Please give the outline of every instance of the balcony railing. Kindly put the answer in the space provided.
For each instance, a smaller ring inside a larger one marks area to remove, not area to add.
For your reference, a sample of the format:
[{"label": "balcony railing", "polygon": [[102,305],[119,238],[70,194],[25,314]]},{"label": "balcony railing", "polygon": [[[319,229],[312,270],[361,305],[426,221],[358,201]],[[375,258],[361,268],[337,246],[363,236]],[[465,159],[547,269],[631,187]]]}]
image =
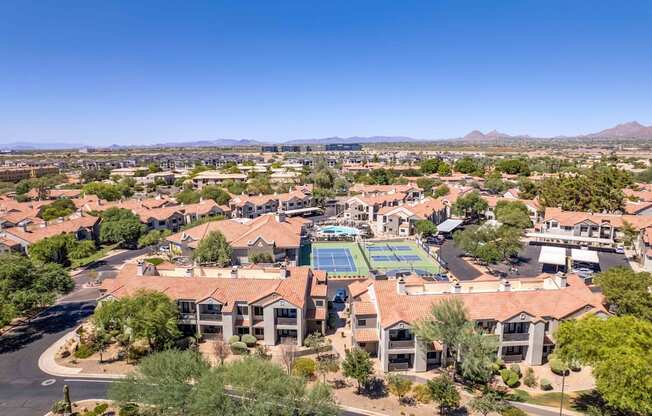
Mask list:
[{"label": "balcony railing", "polygon": [[389,343],[389,348],[392,349],[398,349],[413,348],[415,344],[414,338],[410,340],[396,340],[394,341],[390,340]]},{"label": "balcony railing", "polygon": [[524,354],[514,354],[510,355],[503,355],[502,358],[505,363],[509,363],[520,362],[524,360]]},{"label": "balcony railing", "polygon": [[220,313],[200,313],[200,320],[215,321],[222,321],[222,314]]},{"label": "balcony railing", "polygon": [[253,318],[252,318],[254,322],[264,321],[264,315],[252,315]]},{"label": "balcony railing", "polygon": [[195,312],[191,312],[189,313],[180,313],[180,319],[185,320],[192,320],[197,318],[195,317],[197,317]]},{"label": "balcony railing", "polygon": [[279,325],[296,325],[297,323],[297,318],[281,317],[276,317],[276,324]]},{"label": "balcony railing", "polygon": [[529,333],[525,332],[526,333],[504,333],[503,336],[503,342],[520,341],[528,341],[529,339]]},{"label": "balcony railing", "polygon": [[410,366],[409,362],[397,362],[393,363],[392,362],[388,363],[388,370],[391,371],[405,371],[410,369]]}]

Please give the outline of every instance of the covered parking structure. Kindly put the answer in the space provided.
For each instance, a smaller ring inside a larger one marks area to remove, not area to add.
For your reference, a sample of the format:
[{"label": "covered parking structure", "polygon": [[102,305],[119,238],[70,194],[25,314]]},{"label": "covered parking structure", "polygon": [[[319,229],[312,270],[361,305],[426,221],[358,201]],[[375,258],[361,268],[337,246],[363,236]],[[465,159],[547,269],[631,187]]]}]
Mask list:
[{"label": "covered parking structure", "polygon": [[463,220],[453,219],[448,219],[437,225],[437,231],[440,233],[445,234],[449,234],[453,231],[463,223]]},{"label": "covered parking structure", "polygon": [[571,249],[571,256],[573,263],[573,268],[586,267],[590,268],[595,270],[600,268],[600,262],[599,257],[597,251],[588,250],[584,249]]},{"label": "covered parking structure", "polygon": [[554,272],[560,271],[560,266],[565,268],[566,264],[566,248],[562,247],[550,246],[541,246],[541,250],[539,256],[538,262],[543,265],[544,269],[551,266],[554,270]]}]

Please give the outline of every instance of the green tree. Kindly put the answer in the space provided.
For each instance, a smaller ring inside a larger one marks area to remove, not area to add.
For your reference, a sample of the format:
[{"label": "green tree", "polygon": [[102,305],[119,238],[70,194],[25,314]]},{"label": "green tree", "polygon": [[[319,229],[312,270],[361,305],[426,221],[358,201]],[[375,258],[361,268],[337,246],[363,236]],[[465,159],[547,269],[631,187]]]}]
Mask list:
[{"label": "green tree", "polygon": [[448,376],[444,374],[427,382],[427,386],[433,401],[438,402],[440,409],[440,414],[445,414],[450,410],[459,407],[460,401],[460,396],[452,379]]},{"label": "green tree", "polygon": [[452,207],[453,212],[457,215],[469,218],[476,219],[485,213],[488,207],[487,201],[483,199],[477,191],[473,191],[465,194],[456,200]]},{"label": "green tree", "polygon": [[387,185],[391,184],[392,180],[387,170],[382,168],[380,169],[374,169],[368,172],[369,180],[369,184],[374,185]]},{"label": "green tree", "polygon": [[434,189],[434,190],[432,194],[433,197],[438,198],[448,195],[450,191],[450,189],[447,185],[443,184]]},{"label": "green tree", "polygon": [[420,168],[423,174],[428,175],[432,174],[437,172],[440,165],[440,163],[442,163],[440,159],[425,159],[427,160],[423,160],[420,164]]},{"label": "green tree", "polygon": [[629,222],[623,219],[623,226],[621,230],[623,236],[624,244],[629,247],[633,247],[639,235],[638,230]]},{"label": "green tree", "polygon": [[532,200],[538,195],[538,188],[536,184],[532,181],[525,177],[521,177],[518,182],[519,198]]},{"label": "green tree", "polygon": [[177,325],[179,314],[177,304],[163,293],[143,290],[138,292],[134,295],[115,300],[102,303],[94,312],[92,319],[96,328],[108,332],[117,331],[129,340],[130,344],[139,339],[145,339],[153,350],[159,350],[170,347],[174,341],[181,335]]},{"label": "green tree", "polygon": [[200,195],[205,199],[211,199],[216,203],[220,205],[224,205],[228,204],[231,198],[228,192],[221,188],[217,186],[213,185],[207,185],[201,190]]},{"label": "green tree", "polygon": [[249,193],[254,194],[271,194],[273,191],[268,175],[260,175],[260,174],[250,179],[247,185],[247,189]]},{"label": "green tree", "polygon": [[470,326],[467,312],[463,302],[457,298],[450,298],[444,299],[432,305],[429,315],[416,323],[414,330],[417,337],[427,343],[431,343],[436,341],[444,343],[455,358],[454,365],[456,366],[459,360],[461,351],[461,343],[465,332]]},{"label": "green tree", "polygon": [[406,394],[408,394],[412,389],[412,381],[405,377],[397,374],[387,374],[386,379],[388,389],[393,395],[397,396],[399,403],[403,403],[402,402]]},{"label": "green tree", "polygon": [[460,340],[460,355],[462,359],[459,367],[461,375],[467,380],[484,385],[488,385],[493,378],[494,363],[499,347],[499,340],[497,336],[492,334],[485,334],[478,331],[470,325],[467,325]]},{"label": "green tree", "polygon": [[98,198],[109,201],[114,201],[118,200],[123,197],[123,192],[121,188],[117,185],[110,184],[99,182],[92,182],[84,185],[83,190],[84,194],[96,195]]},{"label": "green tree", "polygon": [[90,256],[95,253],[97,249],[95,241],[90,240],[76,241],[73,240],[72,244],[68,247],[68,258],[72,260],[77,260],[85,258]]},{"label": "green tree", "polygon": [[138,247],[145,247],[155,245],[160,243],[166,239],[167,237],[171,235],[171,231],[166,229],[167,230],[152,230],[138,238]]},{"label": "green tree", "polygon": [[119,243],[125,247],[135,246],[140,236],[143,232],[145,227],[140,223],[140,219],[131,210],[113,207],[103,211],[100,215],[102,220],[100,224],[100,240],[105,243]]},{"label": "green tree", "polygon": [[506,409],[508,405],[499,395],[493,392],[489,391],[489,392],[473,398],[469,405],[469,406],[473,411],[485,416],[491,413],[500,413]]},{"label": "green tree", "polygon": [[493,171],[485,180],[484,187],[491,193],[495,195],[500,194],[506,191],[508,187],[507,183],[502,180],[502,175],[497,171]]},{"label": "green tree", "polygon": [[415,227],[417,234],[421,235],[423,238],[435,235],[437,234],[437,226],[429,220],[421,220],[416,222]]},{"label": "green tree", "polygon": [[427,177],[423,177],[417,179],[416,183],[419,188],[423,190],[425,195],[430,196],[433,192],[433,187],[437,184],[442,182],[437,179]]},{"label": "green tree", "polygon": [[495,168],[500,172],[515,175],[530,176],[530,170],[528,161],[523,159],[502,159],[496,163]]},{"label": "green tree", "polygon": [[70,234],[61,234],[45,238],[29,246],[29,256],[37,262],[44,263],[52,262],[67,266],[71,263],[68,254],[69,249],[75,242],[74,237]]},{"label": "green tree", "polygon": [[643,415],[652,413],[652,322],[631,316],[613,317],[606,320],[591,316],[584,319],[565,321],[561,324],[556,334],[557,346],[554,353],[567,362],[577,361],[592,367],[592,373],[596,380],[596,388],[608,405],[620,411]]},{"label": "green tree", "polygon": [[197,248],[193,253],[193,258],[203,263],[215,263],[221,267],[227,266],[231,264],[232,254],[232,249],[223,234],[218,231],[211,231],[205,238],[201,240]]},{"label": "green tree", "polygon": [[451,176],[452,172],[450,165],[444,162],[441,162],[437,170],[437,174],[440,176]]},{"label": "green tree", "polygon": [[185,189],[177,193],[174,197],[178,204],[191,204],[198,203],[201,197],[200,193],[192,190],[193,189]]},{"label": "green tree", "polygon": [[645,272],[636,272],[628,267],[616,267],[607,270],[596,275],[594,279],[595,284],[600,287],[607,303],[612,311],[619,315],[631,315],[652,321],[652,295],[649,288],[652,287],[652,274]]},{"label": "green tree", "polygon": [[63,198],[56,201],[42,208],[38,216],[44,220],[49,221],[62,217],[66,217],[76,211],[76,208],[74,204],[71,200],[67,198]]},{"label": "green tree", "polygon": [[324,159],[319,159],[315,161],[310,181],[314,184],[316,188],[328,189],[332,189],[333,187],[336,176],[332,169],[330,169]]},{"label": "green tree", "polygon": [[521,229],[527,228],[532,225],[527,207],[521,201],[510,201],[502,200],[497,202],[495,212],[496,219],[503,224],[511,227],[515,227]]},{"label": "green tree", "polygon": [[481,165],[474,159],[470,157],[464,157],[464,158],[457,160],[454,165],[454,170],[461,173],[466,174],[476,174],[482,170]]},{"label": "green tree", "polygon": [[26,194],[30,191],[31,187],[30,181],[26,179],[22,179],[24,180],[19,181],[15,189],[17,195],[22,195]]},{"label": "green tree", "polygon": [[373,371],[373,364],[367,351],[358,348],[354,348],[347,351],[344,359],[341,365],[342,371],[344,376],[356,380],[358,392],[359,394],[363,385],[364,387]]},{"label": "green tree", "polygon": [[[109,398],[122,405],[135,402],[141,405],[150,407],[155,410],[154,414],[164,416],[199,415],[196,400],[200,399],[204,405],[201,410],[208,410],[204,406],[214,410],[228,412],[232,410],[233,402],[226,396],[223,385],[215,382],[220,377],[214,377],[218,374],[213,372],[214,379],[210,386],[213,391],[207,391],[206,384],[210,366],[198,353],[191,351],[183,351],[167,350],[143,358],[138,365],[137,371],[129,375],[124,379],[111,384],[108,394]],[[212,403],[207,406],[208,397]],[[220,404],[216,409],[215,404]]]},{"label": "green tree", "polygon": [[336,193],[341,194],[347,193],[350,186],[350,184],[348,180],[344,177],[337,177],[334,182],[334,189]]}]

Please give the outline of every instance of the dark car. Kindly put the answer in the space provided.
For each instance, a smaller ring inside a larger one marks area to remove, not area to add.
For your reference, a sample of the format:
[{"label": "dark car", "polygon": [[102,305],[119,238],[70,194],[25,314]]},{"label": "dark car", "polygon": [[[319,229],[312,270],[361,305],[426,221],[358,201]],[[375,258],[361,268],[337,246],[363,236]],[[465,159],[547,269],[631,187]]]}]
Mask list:
[{"label": "dark car", "polygon": [[333,298],[333,303],[344,303],[347,299],[348,298],[346,290],[342,288],[338,289],[337,289],[335,294]]}]

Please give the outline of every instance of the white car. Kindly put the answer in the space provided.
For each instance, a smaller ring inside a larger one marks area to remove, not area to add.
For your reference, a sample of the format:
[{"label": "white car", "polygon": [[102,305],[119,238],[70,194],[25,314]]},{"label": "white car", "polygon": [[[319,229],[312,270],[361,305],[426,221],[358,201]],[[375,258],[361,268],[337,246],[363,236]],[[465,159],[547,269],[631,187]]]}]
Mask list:
[{"label": "white car", "polygon": [[624,254],[625,252],[625,250],[623,246],[619,246],[615,248],[615,253],[620,254]]}]

